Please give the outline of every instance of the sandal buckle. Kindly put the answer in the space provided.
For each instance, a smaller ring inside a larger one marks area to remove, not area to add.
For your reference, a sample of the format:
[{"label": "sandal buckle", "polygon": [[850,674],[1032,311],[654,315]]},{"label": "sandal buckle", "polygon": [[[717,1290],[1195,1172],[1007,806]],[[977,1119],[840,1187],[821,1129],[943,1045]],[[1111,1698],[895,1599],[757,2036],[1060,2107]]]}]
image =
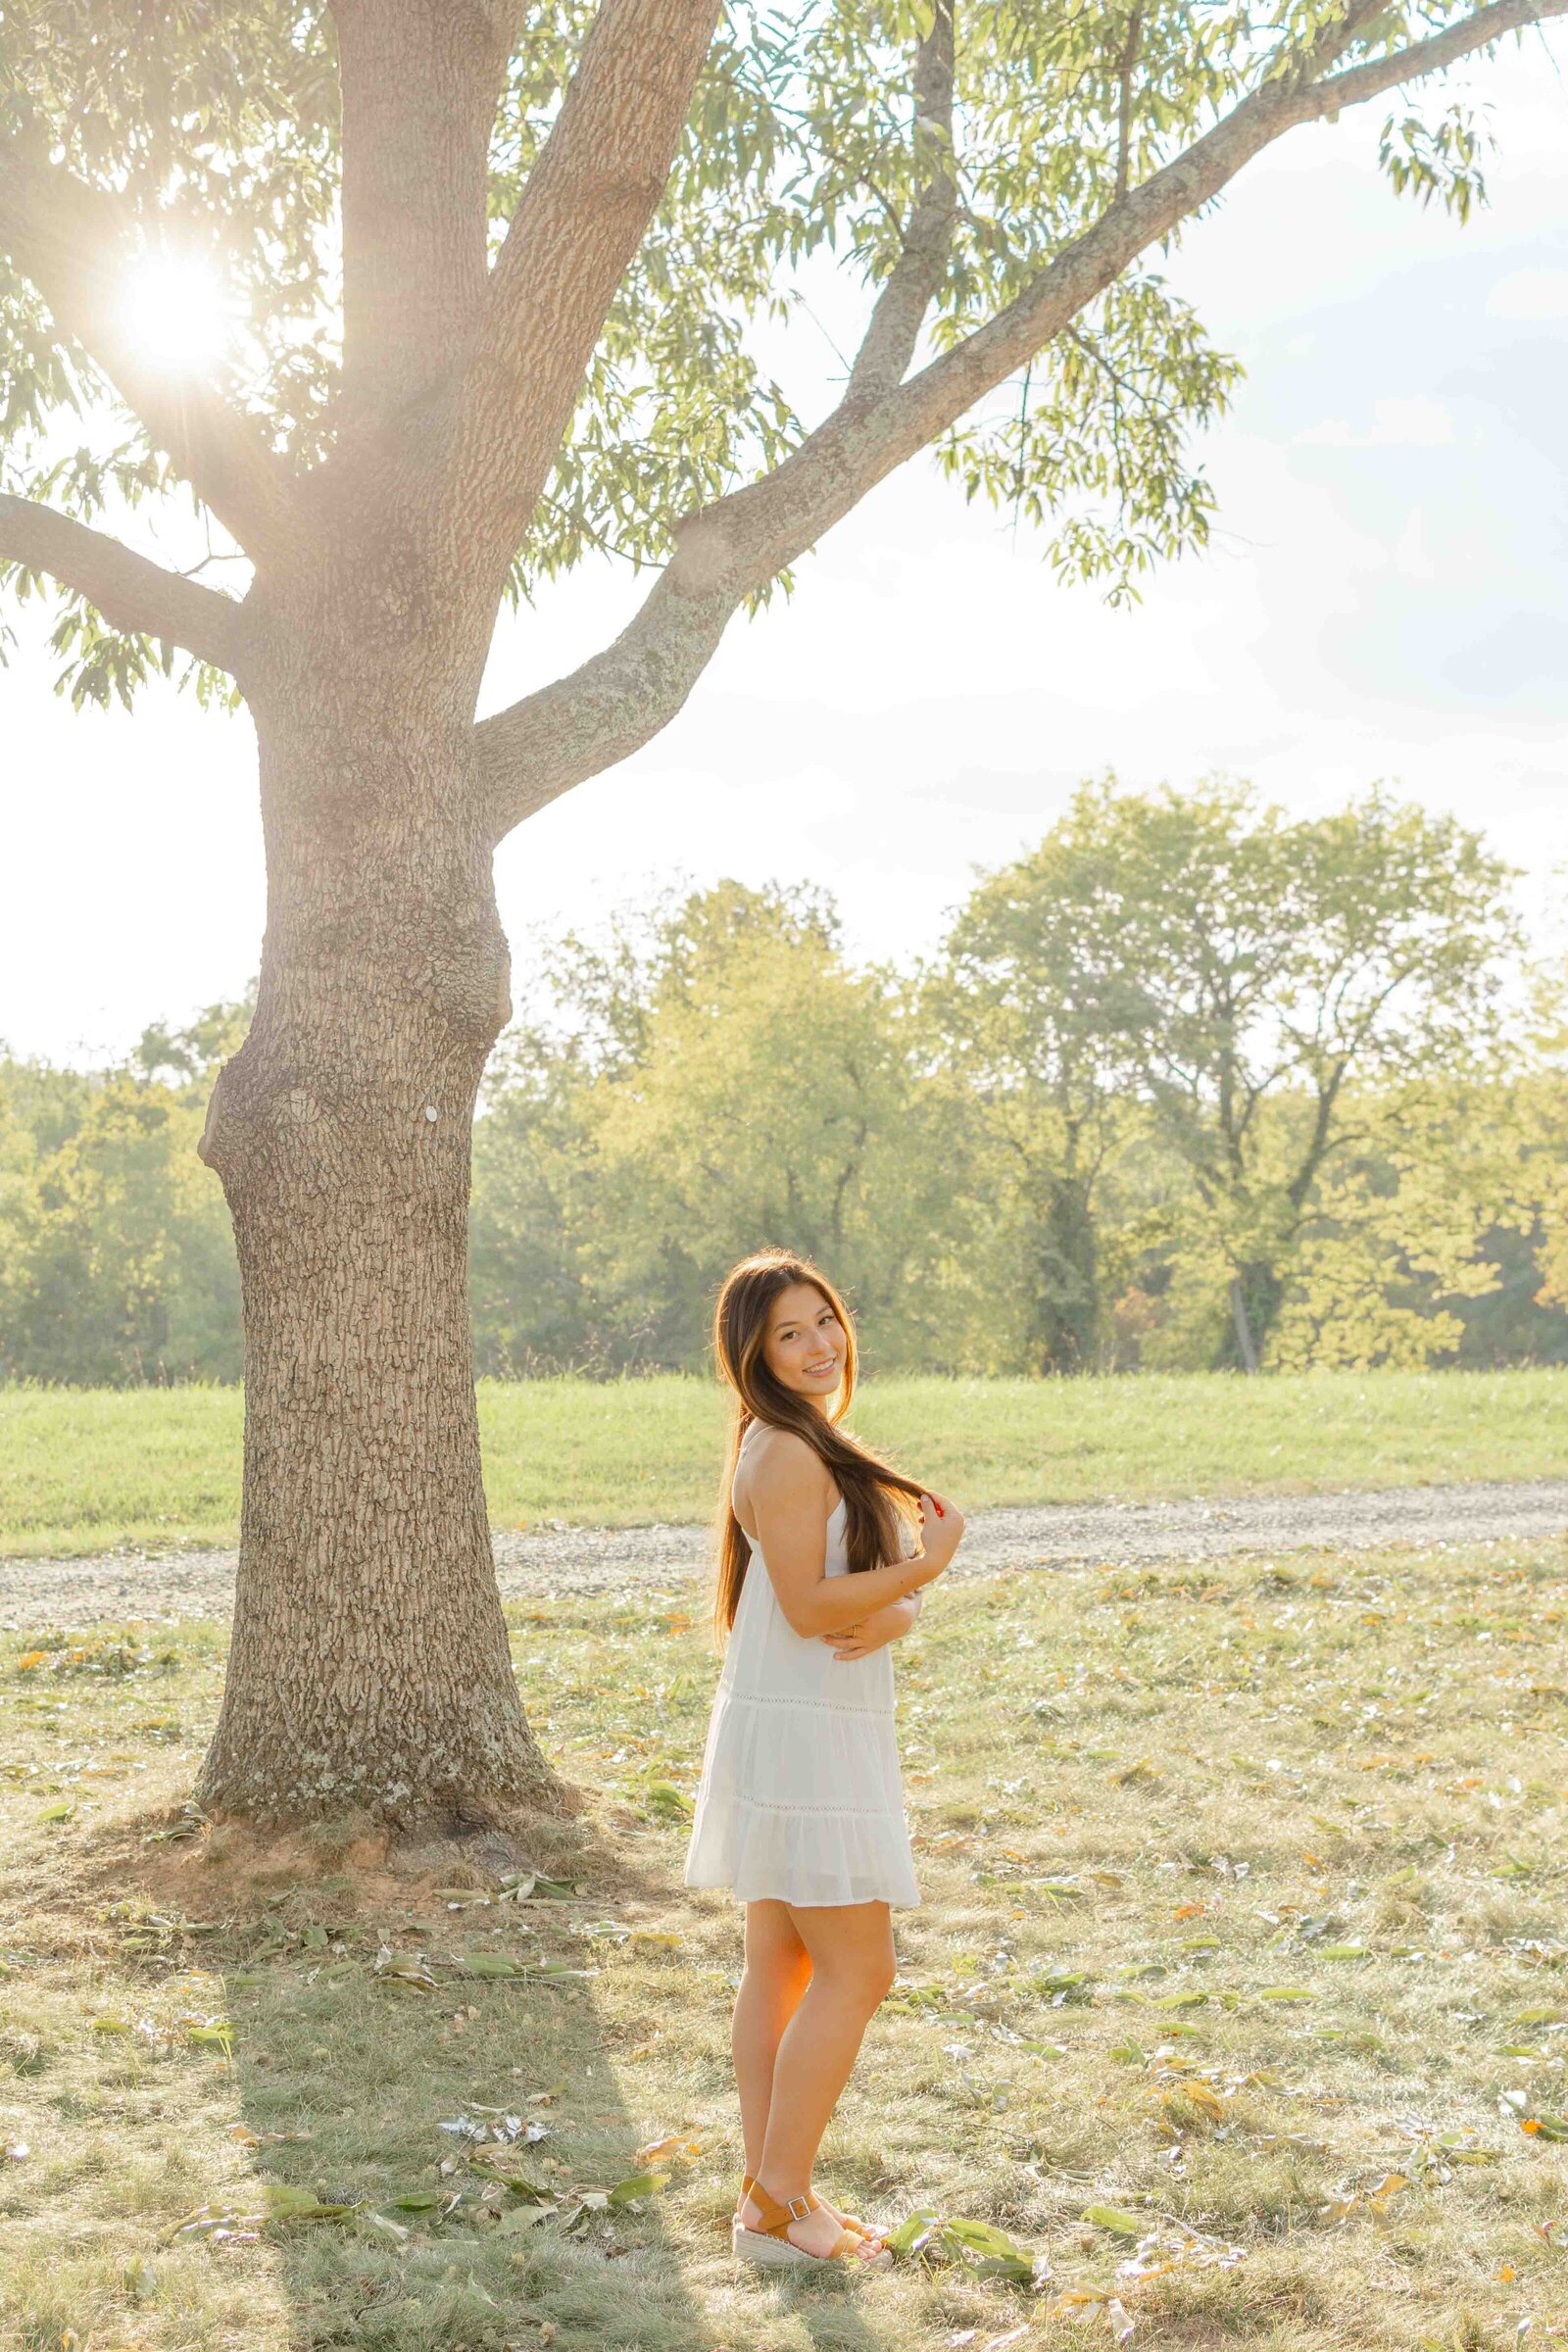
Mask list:
[{"label": "sandal buckle", "polygon": [[792,2196],[786,2201],[789,2214],[793,2220],[802,2221],[808,2218],[812,2209],[805,2196]]}]

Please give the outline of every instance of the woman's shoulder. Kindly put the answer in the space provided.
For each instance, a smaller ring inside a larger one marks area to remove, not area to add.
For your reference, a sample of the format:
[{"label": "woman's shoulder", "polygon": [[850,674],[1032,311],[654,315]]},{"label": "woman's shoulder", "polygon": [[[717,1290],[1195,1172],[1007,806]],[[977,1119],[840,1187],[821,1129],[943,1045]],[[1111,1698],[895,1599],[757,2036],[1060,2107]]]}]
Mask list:
[{"label": "woman's shoulder", "polygon": [[834,1487],[825,1463],[808,1440],[792,1430],[754,1421],[747,1430],[744,1449],[747,1480],[752,1489],[766,1497],[785,1502],[811,1499]]}]

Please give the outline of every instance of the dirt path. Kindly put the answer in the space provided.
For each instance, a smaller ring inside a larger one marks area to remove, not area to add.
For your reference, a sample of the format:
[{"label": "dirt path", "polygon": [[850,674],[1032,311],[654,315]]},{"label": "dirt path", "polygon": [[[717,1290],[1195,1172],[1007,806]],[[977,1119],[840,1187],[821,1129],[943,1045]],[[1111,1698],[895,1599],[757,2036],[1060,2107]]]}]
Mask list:
[{"label": "dirt path", "polygon": [[[957,1567],[970,1574],[1084,1563],[1144,1564],[1321,1548],[1356,1551],[1380,1545],[1527,1539],[1568,1532],[1568,1480],[1143,1503],[1008,1507],[975,1514]],[[122,1551],[68,1560],[0,1560],[0,1627],[15,1632],[132,1618],[201,1618],[226,1614],[232,1601],[233,1552],[190,1550],[160,1554]],[[508,1598],[663,1590],[690,1585],[703,1575],[708,1538],[701,1527],[655,1526],[627,1530],[561,1529],[496,1534],[495,1548],[502,1591]]]}]

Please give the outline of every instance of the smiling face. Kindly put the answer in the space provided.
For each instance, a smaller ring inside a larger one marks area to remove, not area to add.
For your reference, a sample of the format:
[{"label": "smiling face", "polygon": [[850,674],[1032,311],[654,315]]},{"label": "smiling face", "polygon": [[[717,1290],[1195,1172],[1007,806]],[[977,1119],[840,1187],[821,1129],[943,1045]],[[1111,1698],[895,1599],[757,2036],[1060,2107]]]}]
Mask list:
[{"label": "smiling face", "polygon": [[781,1386],[822,1407],[830,1403],[844,1381],[848,1337],[834,1309],[816,1286],[802,1282],[789,1285],[772,1300],[761,1351],[767,1367]]}]

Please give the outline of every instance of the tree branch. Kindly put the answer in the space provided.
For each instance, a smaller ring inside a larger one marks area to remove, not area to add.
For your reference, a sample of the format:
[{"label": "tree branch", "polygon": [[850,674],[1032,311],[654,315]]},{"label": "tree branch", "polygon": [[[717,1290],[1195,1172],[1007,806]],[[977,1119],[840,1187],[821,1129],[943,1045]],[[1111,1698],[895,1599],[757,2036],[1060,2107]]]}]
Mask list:
[{"label": "tree branch", "polygon": [[452,0],[331,0],[339,61],[344,314],[343,396],[352,423],[382,424],[420,400],[462,365],[482,308],[486,289],[488,147],[518,9],[514,0],[459,6]]},{"label": "tree branch", "polygon": [[246,646],[243,608],[230,598],[164,568],[112,538],[34,501],[0,492],[0,560],[47,574],[85,598],[118,631],[146,634],[178,646],[201,661],[230,673],[238,671]]},{"label": "tree branch", "polygon": [[920,192],[903,237],[903,252],[879,296],[849,379],[848,399],[883,394],[904,381],[926,313],[939,287],[948,263],[957,199],[953,139],[955,66],[955,0],[937,0],[931,31],[918,50],[914,75],[914,139],[917,158],[923,144],[932,148],[931,172]]},{"label": "tree branch", "polygon": [[303,533],[289,472],[254,423],[212,385],[163,371],[136,339],[127,271],[138,258],[136,224],[119,198],[93,188],[15,136],[0,143],[0,245],[47,305],[58,332],[77,342],[106,374],[181,475],[252,559],[259,562],[294,547]]},{"label": "tree branch", "polygon": [[480,723],[475,735],[493,840],[576,783],[630,755],[677,712],[718,644],[730,613],[809,547],[876,485],[1042,350],[1141,253],[1220,193],[1245,165],[1286,131],[1432,74],[1532,23],[1568,14],[1568,0],[1493,0],[1445,31],[1393,56],[1318,80],[1376,9],[1378,0],[1355,0],[1290,73],[1266,81],[1169,164],[1128,192],[1059,253],[1003,312],[910,378],[880,394],[852,394],[771,473],[677,523],[675,552],[638,616],[611,647],[569,676]]},{"label": "tree branch", "polygon": [[614,295],[661,201],[716,21],[718,0],[603,0],[546,146],[530,173],[490,277],[478,337],[462,386],[451,463],[439,505],[468,582],[496,588],[527,526],[580,395],[583,376]]},{"label": "tree branch", "polygon": [[493,843],[559,795],[625,759],[663,729],[676,716],[717,647],[738,600],[724,589],[699,597],[681,592],[676,558],[666,566],[631,623],[610,646],[576,670],[482,722],[474,729],[479,790]]}]

